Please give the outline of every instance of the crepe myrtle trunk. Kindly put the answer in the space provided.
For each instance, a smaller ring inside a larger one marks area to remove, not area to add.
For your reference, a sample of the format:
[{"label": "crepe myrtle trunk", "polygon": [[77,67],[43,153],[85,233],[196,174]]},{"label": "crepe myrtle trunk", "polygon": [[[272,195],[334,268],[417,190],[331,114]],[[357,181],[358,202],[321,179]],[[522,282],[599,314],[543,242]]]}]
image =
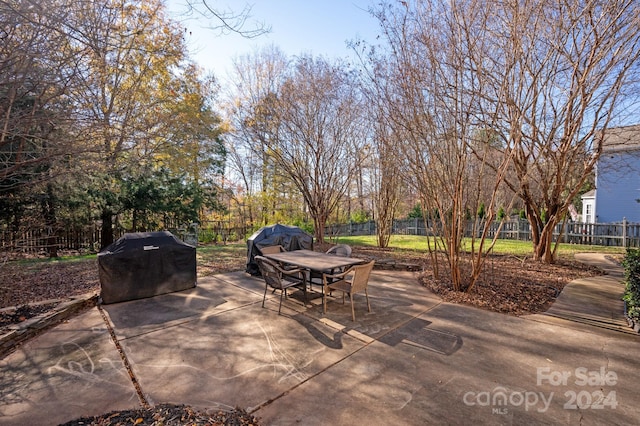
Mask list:
[{"label": "crepe myrtle trunk", "polygon": [[327,219],[327,215],[317,215],[313,217],[314,225],[314,235],[316,243],[324,243],[324,231]]},{"label": "crepe myrtle trunk", "polygon": [[530,225],[532,242],[534,249],[534,260],[550,264],[555,262],[552,247],[554,226],[556,222],[556,216],[549,217],[546,222],[542,220],[541,215],[537,213],[534,209],[527,205],[525,207],[525,212]]}]

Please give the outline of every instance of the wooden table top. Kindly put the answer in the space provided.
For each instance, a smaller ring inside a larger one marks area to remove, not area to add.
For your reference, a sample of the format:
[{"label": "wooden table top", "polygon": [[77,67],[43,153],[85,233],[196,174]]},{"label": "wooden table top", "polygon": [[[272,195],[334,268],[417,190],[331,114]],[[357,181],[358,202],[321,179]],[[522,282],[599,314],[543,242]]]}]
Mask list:
[{"label": "wooden table top", "polygon": [[275,261],[288,264],[315,271],[322,271],[334,269],[366,262],[362,259],[350,257],[345,257],[302,249],[304,250],[298,250],[269,254],[263,256]]}]

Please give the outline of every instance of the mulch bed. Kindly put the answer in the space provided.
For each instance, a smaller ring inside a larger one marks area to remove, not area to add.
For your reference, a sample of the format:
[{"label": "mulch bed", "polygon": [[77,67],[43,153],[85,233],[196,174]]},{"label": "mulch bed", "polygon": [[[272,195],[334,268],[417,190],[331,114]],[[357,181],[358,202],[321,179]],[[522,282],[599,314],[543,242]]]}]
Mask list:
[{"label": "mulch bed", "polygon": [[18,307],[0,311],[0,329],[7,326],[17,324],[38,315],[46,313],[53,309],[58,303],[47,303],[49,304],[23,305]]},{"label": "mulch bed", "polygon": [[449,276],[445,269],[438,280],[434,278],[432,269],[426,269],[420,279],[421,283],[430,290],[448,302],[465,304],[488,310],[517,316],[544,312],[549,309],[566,284],[576,279],[603,274],[599,269],[575,261],[562,259],[551,265],[543,264],[531,260],[514,258],[513,256],[495,255],[490,257],[484,266],[484,270],[476,285],[468,292],[453,291]]},{"label": "mulch bed", "polygon": [[236,409],[229,411],[216,411],[211,413],[206,411],[199,411],[189,406],[170,404],[159,404],[154,407],[120,411],[116,411],[99,416],[87,417],[67,422],[62,426],[79,426],[83,425],[102,426],[120,426],[141,425],[164,426],[180,426],[187,425],[200,426],[204,425],[253,426],[259,426],[258,419],[241,409]]},{"label": "mulch bed", "polygon": [[[570,259],[560,259],[554,264],[544,264],[529,258],[520,258],[510,255],[492,255],[487,258],[477,284],[468,292],[453,290],[449,272],[443,260],[439,265],[439,275],[435,277],[431,261],[425,253],[404,251],[400,253],[390,250],[369,247],[363,248],[358,247],[353,250],[352,256],[376,260],[384,267],[393,268],[393,265],[401,265],[396,269],[406,269],[419,271],[419,282],[425,287],[441,297],[444,301],[469,305],[483,309],[517,316],[543,312],[551,306],[566,284],[576,279],[603,274],[601,270]],[[463,259],[463,276],[470,276],[469,259]]]}]

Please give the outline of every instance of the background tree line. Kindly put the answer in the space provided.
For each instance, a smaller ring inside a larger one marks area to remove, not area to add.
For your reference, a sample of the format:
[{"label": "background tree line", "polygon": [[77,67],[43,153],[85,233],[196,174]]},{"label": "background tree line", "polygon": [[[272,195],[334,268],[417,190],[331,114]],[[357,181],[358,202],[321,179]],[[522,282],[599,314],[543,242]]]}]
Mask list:
[{"label": "background tree line", "polygon": [[[624,124],[637,112],[640,42],[639,5],[633,0],[610,2],[602,0],[498,2],[486,0],[384,1],[369,11],[379,22],[381,38],[373,43],[355,39],[350,46],[361,58],[358,64],[305,54],[289,58],[274,46],[238,57],[225,92],[188,60],[183,27],[167,17],[161,0],[0,2],[1,49],[0,225],[16,229],[28,222],[52,228],[65,221],[84,223],[100,220],[107,245],[115,222],[129,230],[165,228],[169,220],[195,222],[212,217],[259,226],[283,220],[312,229],[317,241],[323,241],[324,224],[358,218],[376,219],[380,246],[388,244],[392,220],[420,203],[421,215],[433,225],[429,254],[436,268],[442,258],[455,289],[468,292],[474,286],[493,243],[487,236],[487,223],[502,218],[516,207],[523,210],[532,228],[535,258],[548,263],[554,260],[553,228],[567,217],[568,208],[588,185],[608,127]],[[475,219],[474,239],[466,246],[462,237],[467,218]],[[189,7],[218,16],[225,14],[194,0]]]},{"label": "background tree line", "polygon": [[82,1],[47,0],[43,1],[0,2],[1,36],[0,71],[0,222],[5,229],[17,231],[25,227],[45,227],[53,233],[63,224],[102,223],[102,245],[112,243],[114,221],[129,231],[163,228],[165,221],[197,221],[206,208],[216,209],[218,205],[216,176],[221,173],[225,156],[220,117],[214,110],[215,81],[188,60],[183,27],[166,17],[164,3],[157,0],[129,1],[124,0]]}]

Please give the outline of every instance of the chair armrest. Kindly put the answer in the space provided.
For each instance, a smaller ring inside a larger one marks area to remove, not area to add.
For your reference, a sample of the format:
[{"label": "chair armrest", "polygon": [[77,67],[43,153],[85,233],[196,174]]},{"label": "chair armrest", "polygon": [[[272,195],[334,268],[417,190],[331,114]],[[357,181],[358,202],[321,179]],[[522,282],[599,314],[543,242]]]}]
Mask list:
[{"label": "chair armrest", "polygon": [[281,268],[283,267],[277,266],[278,270],[284,275],[290,276],[301,279],[304,279],[306,271],[300,268],[286,269]]},{"label": "chair armrest", "polygon": [[339,279],[343,279],[343,278],[351,273],[352,273],[352,271],[353,267],[350,267],[350,268],[340,273],[334,274],[323,274],[323,278]]},{"label": "chair armrest", "polygon": [[289,269],[285,269],[279,268],[280,270],[283,274],[292,275],[299,273],[303,273],[306,271],[300,268]]}]

